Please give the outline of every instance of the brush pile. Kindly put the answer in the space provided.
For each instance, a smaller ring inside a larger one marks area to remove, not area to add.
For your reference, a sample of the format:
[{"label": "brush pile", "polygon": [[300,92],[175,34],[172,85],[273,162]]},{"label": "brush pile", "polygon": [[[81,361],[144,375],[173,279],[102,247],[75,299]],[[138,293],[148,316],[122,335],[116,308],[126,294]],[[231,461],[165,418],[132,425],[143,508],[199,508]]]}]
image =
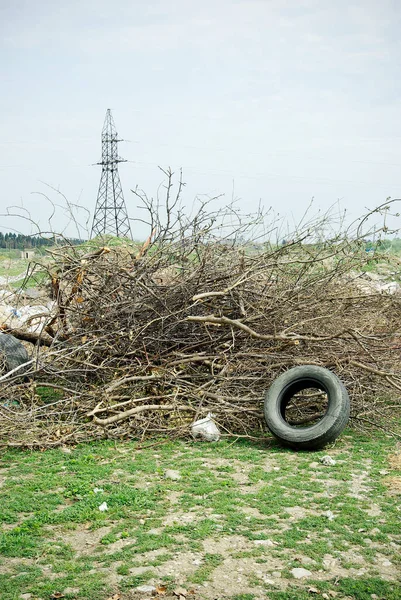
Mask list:
[{"label": "brush pile", "polygon": [[[171,201],[164,224],[157,219],[161,212],[149,203],[151,237],[142,247],[126,246],[83,248],[66,246],[53,251],[53,262],[48,268],[56,309],[37,340],[30,374],[3,374],[0,395],[0,439],[2,445],[48,446],[102,438],[189,435],[191,422],[211,412],[223,433],[252,436],[265,430],[262,409],[264,392],[275,377],[292,366],[304,364],[320,365],[335,371],[348,389],[354,423],[388,424],[400,408],[401,374],[399,367],[401,352],[400,323],[401,295],[369,293],[358,284],[364,265],[372,261],[361,235],[347,233],[325,241],[317,241],[318,225],[303,228],[288,243],[248,242],[256,222],[234,225],[231,210],[229,236],[223,237],[222,213],[207,214],[204,206],[187,221]],[[265,231],[264,240],[271,238]]]}]

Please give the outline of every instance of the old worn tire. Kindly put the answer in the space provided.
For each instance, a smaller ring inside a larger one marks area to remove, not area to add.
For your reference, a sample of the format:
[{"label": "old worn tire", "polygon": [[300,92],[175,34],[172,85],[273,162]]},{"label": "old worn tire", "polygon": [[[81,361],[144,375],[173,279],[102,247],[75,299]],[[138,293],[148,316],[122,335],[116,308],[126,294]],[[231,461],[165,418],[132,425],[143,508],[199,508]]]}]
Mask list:
[{"label": "old worn tire", "polygon": [[[350,403],[347,391],[342,383],[336,375],[327,369],[318,366],[306,365],[293,368],[282,374],[274,381],[265,395],[264,406],[264,414],[267,425],[272,434],[284,444],[299,449],[318,449],[335,440],[344,429],[349,419]],[[308,388],[313,388],[321,390],[327,394],[328,402],[327,410],[320,420],[308,427],[298,428],[290,425],[284,418],[286,408],[292,397],[297,393]]]},{"label": "old worn tire", "polygon": [[[19,366],[24,364],[30,360],[27,352],[22,343],[13,336],[9,334],[0,333],[0,354],[3,358],[3,372],[8,372]],[[22,374],[23,368],[17,372]]]}]

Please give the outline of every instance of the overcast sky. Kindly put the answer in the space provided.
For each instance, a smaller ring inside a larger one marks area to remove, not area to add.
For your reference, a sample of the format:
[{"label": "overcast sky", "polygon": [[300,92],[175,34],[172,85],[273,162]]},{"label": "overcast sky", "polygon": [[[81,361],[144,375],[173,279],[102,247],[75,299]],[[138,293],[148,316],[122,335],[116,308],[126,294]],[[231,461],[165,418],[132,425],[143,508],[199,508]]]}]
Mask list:
[{"label": "overcast sky", "polygon": [[[137,185],[153,195],[162,178],[158,166],[184,167],[185,203],[190,206],[196,194],[224,194],[227,202],[234,195],[246,211],[256,209],[259,201],[281,213],[298,219],[313,196],[317,207],[325,209],[338,200],[355,215],[384,201],[388,196],[401,197],[401,3],[397,0],[163,0],[37,0],[0,0],[1,88],[0,103],[0,213],[11,205],[23,205],[44,228],[51,208],[38,191],[56,197],[42,182],[59,188],[71,202],[78,202],[94,212],[101,167],[91,165],[100,159],[100,135],[106,109],[111,107],[119,135],[128,141],[120,144],[120,154],[131,162],[120,165],[120,174],[130,218],[137,216],[137,203],[129,189]],[[61,210],[52,225],[61,230],[68,220]],[[144,227],[134,225],[134,237],[145,238]],[[16,223],[1,218],[0,229],[7,230]],[[29,224],[18,224],[20,231],[29,232]]]}]

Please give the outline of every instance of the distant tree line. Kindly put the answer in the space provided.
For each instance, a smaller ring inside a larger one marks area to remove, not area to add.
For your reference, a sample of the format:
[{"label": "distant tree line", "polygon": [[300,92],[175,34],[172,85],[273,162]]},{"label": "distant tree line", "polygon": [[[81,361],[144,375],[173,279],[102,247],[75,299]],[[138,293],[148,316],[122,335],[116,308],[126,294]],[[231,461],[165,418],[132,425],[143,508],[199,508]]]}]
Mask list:
[{"label": "distant tree line", "polygon": [[[54,238],[51,238],[18,234],[10,232],[6,233],[0,232],[0,248],[15,249],[21,249],[30,248],[34,249],[46,246],[54,246],[56,242]],[[82,241],[77,239],[68,239],[69,242],[75,245],[82,243]]]}]

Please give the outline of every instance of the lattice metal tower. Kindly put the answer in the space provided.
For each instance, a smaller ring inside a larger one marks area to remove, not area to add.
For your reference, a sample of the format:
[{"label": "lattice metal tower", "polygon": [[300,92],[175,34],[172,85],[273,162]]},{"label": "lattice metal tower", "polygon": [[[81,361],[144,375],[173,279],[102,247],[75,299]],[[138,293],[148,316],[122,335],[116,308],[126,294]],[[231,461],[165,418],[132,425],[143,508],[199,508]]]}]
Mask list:
[{"label": "lattice metal tower", "polygon": [[91,238],[100,235],[105,235],[110,234],[119,237],[128,237],[132,239],[131,227],[126,208],[118,170],[118,162],[127,162],[118,155],[118,144],[119,140],[110,108],[107,110],[102,132],[102,161],[96,164],[102,165],[102,170],[91,234]]}]

